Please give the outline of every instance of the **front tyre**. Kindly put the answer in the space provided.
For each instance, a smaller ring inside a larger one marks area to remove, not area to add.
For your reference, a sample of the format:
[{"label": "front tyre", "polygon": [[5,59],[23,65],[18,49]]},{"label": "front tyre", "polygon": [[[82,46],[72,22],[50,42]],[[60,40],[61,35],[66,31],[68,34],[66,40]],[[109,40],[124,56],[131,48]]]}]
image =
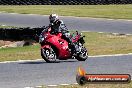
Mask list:
[{"label": "front tyre", "polygon": [[56,58],[56,54],[52,47],[48,48],[41,49],[41,55],[44,60],[49,63],[53,63],[56,62],[57,56]]},{"label": "front tyre", "polygon": [[86,48],[85,47],[80,50],[82,51],[78,53],[76,57],[77,60],[80,61],[85,61],[88,57],[88,53]]}]

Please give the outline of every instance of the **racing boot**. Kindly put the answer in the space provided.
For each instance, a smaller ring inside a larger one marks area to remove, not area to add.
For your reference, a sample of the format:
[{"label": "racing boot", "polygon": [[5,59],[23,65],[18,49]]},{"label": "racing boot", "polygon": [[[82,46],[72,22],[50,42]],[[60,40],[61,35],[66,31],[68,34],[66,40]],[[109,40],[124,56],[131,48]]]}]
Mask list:
[{"label": "racing boot", "polygon": [[71,49],[71,53],[74,57],[76,54],[76,49],[74,44],[72,42],[71,44],[70,42],[69,47]]}]

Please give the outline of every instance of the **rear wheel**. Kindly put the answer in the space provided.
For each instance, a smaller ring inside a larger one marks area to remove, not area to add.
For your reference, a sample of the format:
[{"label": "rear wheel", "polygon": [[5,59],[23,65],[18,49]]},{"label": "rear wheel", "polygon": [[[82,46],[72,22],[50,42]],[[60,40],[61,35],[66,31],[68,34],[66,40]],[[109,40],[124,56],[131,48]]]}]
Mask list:
[{"label": "rear wheel", "polygon": [[52,47],[49,48],[47,48],[41,49],[41,55],[44,60],[49,63],[57,62],[56,61],[56,57],[57,59],[56,54]]},{"label": "rear wheel", "polygon": [[80,61],[85,61],[88,57],[88,53],[86,48],[84,47],[80,50],[82,51],[78,53],[76,57],[77,60]]}]

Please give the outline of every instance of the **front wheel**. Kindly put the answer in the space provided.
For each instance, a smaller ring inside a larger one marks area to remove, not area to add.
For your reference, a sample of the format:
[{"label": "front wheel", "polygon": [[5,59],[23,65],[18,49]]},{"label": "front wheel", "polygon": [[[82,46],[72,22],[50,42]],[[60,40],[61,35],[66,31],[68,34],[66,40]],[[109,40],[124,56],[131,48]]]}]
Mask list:
[{"label": "front wheel", "polygon": [[84,47],[80,50],[82,51],[78,53],[76,57],[77,60],[80,61],[85,61],[88,57],[88,53],[86,48]]},{"label": "front wheel", "polygon": [[56,57],[57,59],[56,54],[52,47],[49,48],[47,48],[41,49],[41,55],[44,60],[49,63],[57,62],[56,61]]}]

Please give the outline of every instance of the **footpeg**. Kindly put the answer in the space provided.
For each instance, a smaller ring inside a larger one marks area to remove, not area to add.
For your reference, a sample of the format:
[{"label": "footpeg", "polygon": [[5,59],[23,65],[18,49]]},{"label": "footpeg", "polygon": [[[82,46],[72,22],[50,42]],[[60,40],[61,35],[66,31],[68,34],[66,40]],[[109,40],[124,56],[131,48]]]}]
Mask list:
[{"label": "footpeg", "polygon": [[75,59],[75,56],[72,56],[72,59]]}]

